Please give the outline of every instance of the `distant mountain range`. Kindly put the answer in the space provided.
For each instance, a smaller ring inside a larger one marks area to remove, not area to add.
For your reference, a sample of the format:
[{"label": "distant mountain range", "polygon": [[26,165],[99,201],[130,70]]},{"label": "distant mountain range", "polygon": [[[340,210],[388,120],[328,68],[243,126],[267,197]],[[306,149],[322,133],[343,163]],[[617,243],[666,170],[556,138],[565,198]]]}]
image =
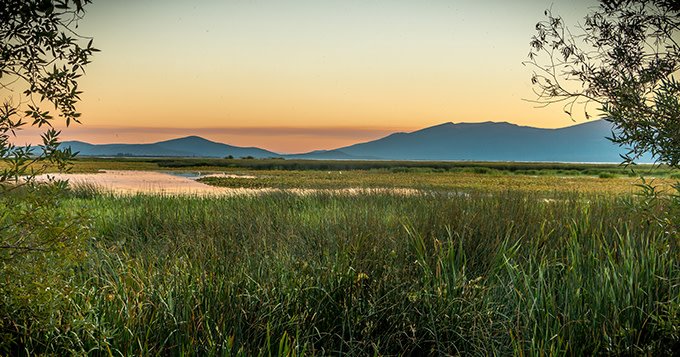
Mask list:
[{"label": "distant mountain range", "polygon": [[223,157],[230,155],[234,157],[243,157],[250,156],[258,158],[273,157],[281,157],[281,155],[270,151],[254,147],[239,147],[215,142],[196,136],[186,137],[148,144],[91,144],[79,141],[66,141],[62,143],[63,146],[70,147],[72,151],[79,152],[79,156],[122,156],[145,157]]},{"label": "distant mountain range", "polygon": [[149,144],[93,144],[77,141],[67,141],[61,144],[70,148],[81,156],[133,156],[156,157],[228,157],[281,158],[355,160],[460,160],[483,161],[531,161],[554,162],[621,162],[620,155],[626,151],[606,139],[612,135],[612,125],[602,119],[568,127],[556,129],[546,129],[516,125],[504,122],[462,123],[445,123],[409,133],[395,133],[380,139],[331,150],[322,150],[299,154],[282,154],[254,147],[239,147],[215,142],[196,136],[192,136]]}]

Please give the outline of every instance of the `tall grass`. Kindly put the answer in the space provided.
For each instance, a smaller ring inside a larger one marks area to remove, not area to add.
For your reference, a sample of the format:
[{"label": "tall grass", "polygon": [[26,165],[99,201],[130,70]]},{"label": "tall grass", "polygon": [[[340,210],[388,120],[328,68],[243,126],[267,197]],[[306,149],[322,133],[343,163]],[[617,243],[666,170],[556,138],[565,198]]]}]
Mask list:
[{"label": "tall grass", "polygon": [[13,327],[4,329],[18,338],[1,346],[0,352],[81,352],[122,355],[135,354],[306,355],[337,354],[474,354],[671,354],[680,348],[680,260],[676,238],[641,220],[619,197],[561,194],[551,200],[530,193],[506,192],[463,196],[425,194],[409,197],[381,194],[359,196],[320,194],[302,196],[280,193],[259,196],[219,198],[145,196],[121,197],[84,195],[71,200],[69,209],[84,208],[92,212],[92,239],[88,259],[70,275],[72,289],[59,293],[65,304],[53,329],[46,333],[21,327],[30,317],[16,315]]}]

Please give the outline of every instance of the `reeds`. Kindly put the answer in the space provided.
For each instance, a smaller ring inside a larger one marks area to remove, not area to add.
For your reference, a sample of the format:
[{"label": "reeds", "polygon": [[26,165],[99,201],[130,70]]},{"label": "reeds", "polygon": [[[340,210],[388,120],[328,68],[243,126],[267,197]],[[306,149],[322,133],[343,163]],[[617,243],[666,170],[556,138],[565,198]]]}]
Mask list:
[{"label": "reeds", "polygon": [[93,213],[93,237],[87,261],[71,274],[71,290],[60,295],[68,304],[49,336],[26,329],[14,330],[19,339],[5,344],[0,351],[65,352],[120,355],[153,354],[270,355],[378,354],[517,355],[571,354],[670,354],[680,348],[680,262],[676,238],[643,221],[618,197],[559,193],[547,202],[542,195],[520,192],[494,192],[494,194],[446,195],[437,193],[406,196],[384,194],[364,195],[313,194],[302,196],[284,193],[219,198],[138,196],[122,197],[85,195],[71,200],[69,209],[84,208]]}]

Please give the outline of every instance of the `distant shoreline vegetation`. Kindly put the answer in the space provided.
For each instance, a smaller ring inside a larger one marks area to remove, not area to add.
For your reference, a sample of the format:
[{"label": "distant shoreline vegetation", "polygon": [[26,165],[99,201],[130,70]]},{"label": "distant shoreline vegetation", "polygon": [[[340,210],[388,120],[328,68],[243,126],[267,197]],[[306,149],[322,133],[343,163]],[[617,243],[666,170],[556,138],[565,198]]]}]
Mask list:
[{"label": "distant shoreline vegetation", "polygon": [[547,162],[459,161],[414,161],[378,160],[293,160],[269,159],[187,159],[153,159],[149,161],[163,168],[182,168],[205,167],[245,168],[255,170],[368,170],[383,169],[395,172],[407,172],[429,170],[434,172],[457,171],[471,171],[482,174],[494,173],[545,174],[573,174],[598,175],[603,172],[628,176],[650,175],[661,176],[671,175],[677,172],[664,165],[643,164],[627,167],[613,163],[569,163]]},{"label": "distant shoreline vegetation", "polygon": [[624,177],[660,177],[676,179],[680,178],[680,172],[664,165],[645,164],[626,166],[619,164],[518,162],[445,161],[422,161],[352,160],[264,159],[161,158],[116,157],[116,158],[93,157],[75,159],[72,172],[96,172],[100,170],[125,170],[198,171],[211,172],[240,170],[266,171],[270,170],[293,171],[383,171],[395,173],[433,173],[456,172],[489,175],[571,176],[596,176],[601,178]]},{"label": "distant shoreline vegetation", "polygon": [[[562,164],[585,165],[614,165],[619,166],[622,164],[618,161],[605,161],[607,162],[585,161],[581,162],[575,161],[552,161],[530,160],[526,161],[518,160],[440,160],[414,159],[403,160],[389,159],[367,159],[363,158],[341,159],[335,159],[331,158],[325,159],[310,158],[298,159],[292,159],[284,157],[261,157],[246,156],[236,157],[232,155],[228,155],[222,158],[194,156],[170,156],[148,155],[140,155],[129,153],[118,153],[114,155],[77,155],[82,159],[116,159],[120,158],[143,159],[170,160],[183,160],[187,159],[202,160],[284,160],[298,162],[298,161],[343,162],[413,162],[436,163],[470,163],[474,164],[483,163],[506,163],[529,164]],[[667,165],[660,165],[653,162],[637,162],[638,166],[657,166],[666,167]]]}]

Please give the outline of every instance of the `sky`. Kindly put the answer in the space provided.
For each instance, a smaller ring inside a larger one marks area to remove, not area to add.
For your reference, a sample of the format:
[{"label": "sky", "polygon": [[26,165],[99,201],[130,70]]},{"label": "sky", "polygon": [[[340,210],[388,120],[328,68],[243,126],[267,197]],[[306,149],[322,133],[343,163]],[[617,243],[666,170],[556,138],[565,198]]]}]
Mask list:
[{"label": "sky", "polygon": [[254,146],[287,153],[333,148],[378,138],[396,131],[411,131],[446,122],[502,121],[545,128],[563,127],[575,124],[558,105],[541,109],[525,99],[535,99],[530,82],[531,70],[521,63],[527,59],[530,40],[547,7],[573,24],[583,18],[593,1],[409,0],[331,0],[202,0],[95,0],[78,26],[77,33],[94,38],[94,46],[100,49],[81,80],[83,124],[63,130],[62,140],[79,140],[95,143],[152,142],[189,135],[199,135],[212,140],[240,146]]}]

